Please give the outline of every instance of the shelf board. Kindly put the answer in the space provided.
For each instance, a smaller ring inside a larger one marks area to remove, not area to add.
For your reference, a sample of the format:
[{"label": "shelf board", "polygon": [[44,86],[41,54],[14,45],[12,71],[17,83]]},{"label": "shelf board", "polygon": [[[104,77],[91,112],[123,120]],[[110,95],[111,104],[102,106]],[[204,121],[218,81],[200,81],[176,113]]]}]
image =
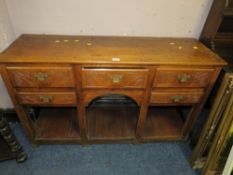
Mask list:
[{"label": "shelf board", "polygon": [[233,17],[233,8],[226,8],[224,11],[224,17]]},{"label": "shelf board", "polygon": [[80,141],[80,137],[78,129],[78,124],[76,121],[77,111],[76,113],[76,108],[42,108],[39,115],[38,119],[35,124],[36,130],[36,136],[35,141],[41,143],[79,143]]},{"label": "shelf board", "polygon": [[147,120],[142,139],[142,141],[168,141],[181,140],[183,139],[182,134],[183,122],[180,115],[176,110],[175,108],[168,108],[154,107],[150,107],[148,111],[148,113]]},{"label": "shelf board", "polygon": [[[139,110],[138,106],[122,105],[92,105],[86,108],[87,115],[88,135],[89,143],[131,143],[135,142],[135,133]],[[81,141],[78,129],[78,125],[75,121],[76,113],[76,108],[43,108],[35,124],[36,128],[36,136],[35,141],[40,144],[47,143],[80,143]],[[182,133],[183,121],[175,108],[157,107],[150,107],[148,113],[146,125],[142,141],[146,142],[149,141],[153,141],[182,140]]]},{"label": "shelf board", "polygon": [[138,107],[134,106],[121,105],[121,106],[117,105],[105,106],[94,106],[94,105],[87,108],[88,131],[88,138],[90,143],[116,143],[120,141],[121,143],[124,142],[131,142],[135,140],[135,134],[136,126],[138,115]]},{"label": "shelf board", "polygon": [[217,33],[214,39],[215,44],[218,44],[219,46],[219,44],[232,46],[233,44],[233,33],[226,33],[220,32],[218,33]]}]

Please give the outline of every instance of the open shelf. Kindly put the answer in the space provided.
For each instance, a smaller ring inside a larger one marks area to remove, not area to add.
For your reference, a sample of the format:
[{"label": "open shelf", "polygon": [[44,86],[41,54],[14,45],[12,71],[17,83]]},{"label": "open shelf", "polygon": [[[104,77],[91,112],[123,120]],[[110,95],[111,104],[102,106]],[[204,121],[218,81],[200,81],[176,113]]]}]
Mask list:
[{"label": "open shelf", "polygon": [[87,108],[88,131],[88,136],[89,142],[94,143],[101,142],[105,143],[108,142],[112,143],[117,142],[130,142],[134,141],[135,137],[136,123],[137,123],[138,115],[138,107],[136,106],[118,105],[94,105]]},{"label": "open shelf", "polygon": [[48,142],[53,143],[78,143],[80,142],[80,138],[78,126],[78,123],[76,119],[77,114],[76,109],[77,108],[42,108],[40,112],[37,120],[35,124],[36,132],[36,139],[35,137],[36,142],[43,143],[43,142],[48,143]]},{"label": "open shelf", "polygon": [[233,31],[230,33],[225,33],[221,32],[217,33],[215,39],[214,37],[214,42],[219,45],[219,44],[226,45],[231,45],[232,47],[233,43]]},{"label": "open shelf", "polygon": [[178,140],[182,140],[182,133],[183,121],[180,115],[175,108],[165,107],[150,107],[148,110],[147,120],[142,139],[144,141],[168,141],[173,140],[171,141]]},{"label": "open shelf", "polygon": [[[111,105],[106,104],[102,105],[92,105],[86,108],[88,143],[135,143],[135,133],[137,121],[138,120],[139,108],[133,105],[127,105],[123,104]],[[80,143],[81,141],[76,117],[77,113],[75,108],[70,108],[42,108],[37,119],[35,124],[36,130],[36,143]],[[149,107],[147,119],[142,139],[143,142],[152,141],[174,141],[183,139],[182,135],[183,121],[180,114],[175,107]]]},{"label": "open shelf", "polygon": [[224,13],[224,17],[229,17],[233,18],[233,8],[225,8]]}]

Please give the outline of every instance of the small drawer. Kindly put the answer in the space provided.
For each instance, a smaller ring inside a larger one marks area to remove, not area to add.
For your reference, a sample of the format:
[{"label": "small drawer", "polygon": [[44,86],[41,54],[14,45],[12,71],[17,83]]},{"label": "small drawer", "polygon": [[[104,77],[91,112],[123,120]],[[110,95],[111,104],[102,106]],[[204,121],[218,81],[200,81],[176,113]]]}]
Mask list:
[{"label": "small drawer", "polygon": [[179,104],[192,104],[199,103],[203,95],[203,90],[173,90],[175,91],[169,90],[159,90],[157,91],[153,91],[151,95],[150,103],[155,104],[170,104],[174,105]]},{"label": "small drawer", "polygon": [[42,104],[49,105],[75,105],[76,103],[76,93],[74,92],[17,92],[17,97],[19,101],[21,104],[30,105],[44,105]]},{"label": "small drawer", "polygon": [[147,84],[148,74],[148,70],[146,69],[95,69],[89,68],[91,69],[84,69],[82,70],[83,86],[85,88],[145,88]]},{"label": "small drawer", "polygon": [[210,81],[213,70],[214,69],[202,69],[182,68],[158,68],[157,71],[153,84],[153,87],[206,87]]},{"label": "small drawer", "polygon": [[71,67],[7,67],[10,76],[13,83],[14,87],[74,87],[74,81],[73,72]]}]

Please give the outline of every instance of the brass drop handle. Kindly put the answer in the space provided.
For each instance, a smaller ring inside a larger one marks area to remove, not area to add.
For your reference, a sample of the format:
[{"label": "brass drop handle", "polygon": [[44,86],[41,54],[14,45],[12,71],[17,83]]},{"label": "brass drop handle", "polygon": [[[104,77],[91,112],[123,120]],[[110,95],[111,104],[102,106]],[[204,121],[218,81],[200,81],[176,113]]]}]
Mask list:
[{"label": "brass drop handle", "polygon": [[180,83],[187,82],[191,80],[191,75],[187,74],[180,74],[182,75],[178,75],[178,77],[177,77]]},{"label": "brass drop handle", "polygon": [[109,76],[112,81],[112,83],[118,83],[122,82],[123,76],[124,75],[119,75],[115,74],[117,75],[109,75]]},{"label": "brass drop handle", "polygon": [[46,81],[48,78],[48,74],[46,73],[40,72],[38,73],[37,73],[34,75],[37,80],[40,81]]},{"label": "brass drop handle", "polygon": [[181,101],[181,99],[182,101],[184,97],[180,95],[176,95],[172,97],[172,101],[176,103]]},{"label": "brass drop handle", "polygon": [[39,96],[40,101],[44,103],[48,103],[52,102],[53,98],[53,96]]}]

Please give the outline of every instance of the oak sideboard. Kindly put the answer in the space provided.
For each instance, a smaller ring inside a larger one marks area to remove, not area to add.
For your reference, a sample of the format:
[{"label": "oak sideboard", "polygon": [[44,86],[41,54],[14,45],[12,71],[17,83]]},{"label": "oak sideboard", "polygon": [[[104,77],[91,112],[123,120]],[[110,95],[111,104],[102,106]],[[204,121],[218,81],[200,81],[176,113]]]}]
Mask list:
[{"label": "oak sideboard", "polygon": [[[83,144],[96,143],[120,143],[124,142],[139,143],[143,142],[183,140],[187,138],[201,110],[207,99],[222,68],[226,63],[220,58],[195,39],[181,38],[122,37],[92,36],[69,36],[47,35],[25,35],[21,36],[0,54],[0,65],[1,75],[14,105],[19,118],[27,136],[33,144],[54,143],[79,143]],[[107,101],[100,104],[93,103],[100,98],[111,96],[112,102]],[[129,99],[134,103],[114,102],[114,98],[123,97]],[[183,107],[186,110],[178,110]],[[33,109],[34,115],[30,114]]]}]

